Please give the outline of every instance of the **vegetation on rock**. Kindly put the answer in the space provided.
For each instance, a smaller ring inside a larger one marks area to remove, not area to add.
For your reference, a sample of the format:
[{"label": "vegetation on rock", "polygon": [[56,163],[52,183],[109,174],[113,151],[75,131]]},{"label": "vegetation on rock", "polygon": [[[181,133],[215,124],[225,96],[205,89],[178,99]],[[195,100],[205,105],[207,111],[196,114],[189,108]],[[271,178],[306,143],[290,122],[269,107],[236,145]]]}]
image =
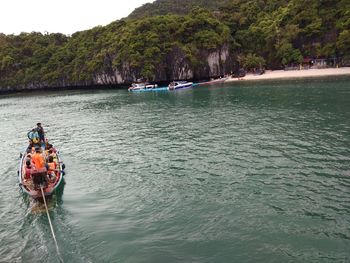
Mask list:
[{"label": "vegetation on rock", "polygon": [[192,71],[194,78],[209,77],[208,56],[214,52],[220,53],[223,47],[229,47],[230,60],[232,67],[224,69],[229,73],[234,69],[234,65],[248,69],[264,66],[271,69],[281,68],[288,65],[301,63],[305,57],[322,58],[341,58],[346,61],[350,59],[350,2],[346,0],[237,0],[205,1],[199,0],[183,1],[158,0],[151,4],[147,4],[137,9],[126,19],[120,20],[103,27],[97,27],[68,36],[59,33],[43,34],[35,32],[16,35],[8,35],[0,34],[0,88],[13,87],[24,87],[90,85],[96,84],[104,78],[111,84],[133,81],[140,78],[156,81],[169,81],[179,75],[177,70]]}]

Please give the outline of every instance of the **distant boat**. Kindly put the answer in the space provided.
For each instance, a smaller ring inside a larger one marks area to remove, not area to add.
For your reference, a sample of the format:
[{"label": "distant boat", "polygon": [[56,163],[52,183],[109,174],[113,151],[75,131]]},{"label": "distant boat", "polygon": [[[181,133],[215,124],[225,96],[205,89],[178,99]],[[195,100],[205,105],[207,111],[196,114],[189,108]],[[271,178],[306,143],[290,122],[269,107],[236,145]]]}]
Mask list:
[{"label": "distant boat", "polygon": [[157,84],[141,83],[132,83],[131,87],[128,88],[128,91],[136,91],[149,89],[153,89],[158,87],[158,85]]},{"label": "distant boat", "polygon": [[142,89],[130,90],[133,92],[155,92],[164,91],[168,91],[168,87],[155,87],[157,88],[152,88]]},{"label": "distant boat", "polygon": [[202,82],[197,83],[197,85],[201,86],[204,85],[211,85],[216,84],[223,83],[229,78],[227,77],[223,77],[225,78],[211,79],[210,81]]},{"label": "distant boat", "polygon": [[175,81],[171,82],[168,86],[168,90],[173,90],[185,88],[189,88],[193,86],[193,82],[181,81]]},{"label": "distant boat", "polygon": [[30,196],[35,199],[42,199],[41,189],[34,185],[33,180],[33,176],[41,176],[47,178],[47,182],[43,187],[43,190],[45,197],[52,196],[55,191],[64,181],[64,170],[65,166],[62,162],[58,153],[58,152],[54,153],[55,157],[54,159],[56,164],[57,171],[54,171],[55,175],[52,179],[48,179],[47,176],[47,172],[46,168],[41,169],[37,169],[33,168],[31,171],[31,178],[26,178],[26,161],[31,153],[27,153],[26,151],[20,155],[20,160],[18,173],[19,181],[19,185],[22,191]]}]

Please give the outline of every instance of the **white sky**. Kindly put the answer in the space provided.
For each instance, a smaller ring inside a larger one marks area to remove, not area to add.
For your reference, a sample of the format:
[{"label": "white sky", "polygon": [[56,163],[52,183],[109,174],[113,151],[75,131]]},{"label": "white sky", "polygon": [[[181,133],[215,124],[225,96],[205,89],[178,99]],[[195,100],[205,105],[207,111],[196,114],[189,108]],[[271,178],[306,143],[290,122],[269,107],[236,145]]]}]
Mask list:
[{"label": "white sky", "polygon": [[66,34],[71,34],[78,31],[89,29],[99,25],[103,26],[127,16],[136,8],[154,0],[76,0],[0,0],[0,33],[11,34],[18,34],[22,32],[30,32],[34,31],[43,33],[46,31],[50,33],[54,33],[58,32]]}]

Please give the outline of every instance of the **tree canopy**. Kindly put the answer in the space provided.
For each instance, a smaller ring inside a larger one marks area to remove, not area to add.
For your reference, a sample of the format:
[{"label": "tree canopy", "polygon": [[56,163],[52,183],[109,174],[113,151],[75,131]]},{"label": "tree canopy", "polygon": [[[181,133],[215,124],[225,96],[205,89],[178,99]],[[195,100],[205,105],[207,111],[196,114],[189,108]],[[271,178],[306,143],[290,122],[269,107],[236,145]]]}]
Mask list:
[{"label": "tree canopy", "polygon": [[287,65],[301,63],[304,57],[326,58],[339,57],[346,61],[350,61],[350,0],[229,0],[213,1],[193,0],[183,1],[158,0],[151,4],[147,4],[135,10],[128,18],[113,22],[106,26],[100,26],[68,36],[58,33],[44,34],[36,32],[8,35],[0,34],[0,88],[37,85],[43,86],[88,85],[95,83],[97,78],[105,77],[114,80],[116,71],[120,72],[122,81],[131,81],[138,78],[144,78],[150,80],[171,80],[174,71],[180,64],[173,61],[182,56],[191,71],[198,72],[207,67],[207,56],[213,52],[221,50],[224,46],[228,46],[232,62],[248,69],[258,66],[264,66],[271,69],[281,68]]}]

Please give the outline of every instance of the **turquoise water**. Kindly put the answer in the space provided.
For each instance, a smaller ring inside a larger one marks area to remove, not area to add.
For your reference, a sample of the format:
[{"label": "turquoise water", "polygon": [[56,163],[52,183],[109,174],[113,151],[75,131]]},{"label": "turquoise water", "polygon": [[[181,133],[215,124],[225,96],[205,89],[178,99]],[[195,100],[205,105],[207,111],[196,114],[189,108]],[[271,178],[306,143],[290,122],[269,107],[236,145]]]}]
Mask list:
[{"label": "turquoise water", "polygon": [[67,168],[64,188],[49,202],[50,212],[62,258],[66,262],[311,262],[350,262],[350,78],[333,79],[231,84],[167,92],[132,93],[122,90],[35,92],[0,96],[0,137],[2,148],[0,152],[0,176],[2,183],[0,194],[0,262],[59,262],[46,215],[39,206],[20,192],[16,176],[19,153],[26,144],[26,132],[40,120],[46,129],[47,135],[59,150]]}]

